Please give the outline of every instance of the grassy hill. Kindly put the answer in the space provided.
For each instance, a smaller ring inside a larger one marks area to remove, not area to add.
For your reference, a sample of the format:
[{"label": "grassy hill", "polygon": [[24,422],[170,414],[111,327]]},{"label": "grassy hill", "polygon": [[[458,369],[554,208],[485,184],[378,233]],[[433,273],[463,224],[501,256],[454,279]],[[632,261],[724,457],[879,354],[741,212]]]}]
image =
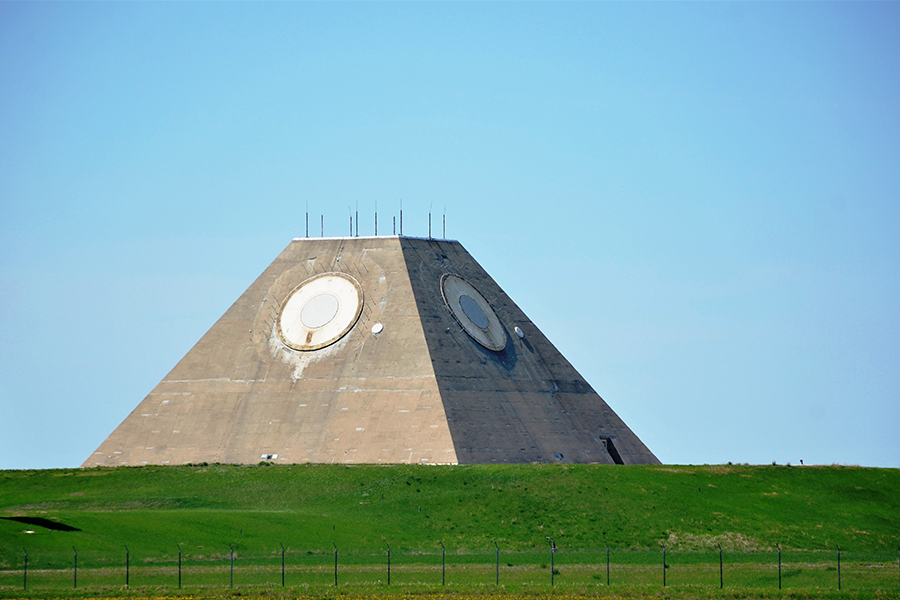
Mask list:
[{"label": "grassy hill", "polygon": [[[126,544],[150,554],[171,554],[176,543],[192,548],[276,549],[281,543],[296,549],[331,551],[333,546],[361,551],[381,551],[387,542],[399,550],[434,550],[441,542],[453,549],[489,549],[497,543],[506,550],[546,548],[545,536],[553,537],[561,548],[657,549],[663,544],[674,551],[722,546],[726,551],[786,548],[811,550],[840,547],[860,551],[894,551],[900,544],[900,470],[845,467],[709,466],[484,465],[441,467],[407,466],[339,466],[317,465],[269,466],[196,466],[0,472],[0,566],[19,563],[23,547],[33,551],[71,551],[118,552]],[[25,516],[49,519],[80,531],[59,531],[8,519]]]}]

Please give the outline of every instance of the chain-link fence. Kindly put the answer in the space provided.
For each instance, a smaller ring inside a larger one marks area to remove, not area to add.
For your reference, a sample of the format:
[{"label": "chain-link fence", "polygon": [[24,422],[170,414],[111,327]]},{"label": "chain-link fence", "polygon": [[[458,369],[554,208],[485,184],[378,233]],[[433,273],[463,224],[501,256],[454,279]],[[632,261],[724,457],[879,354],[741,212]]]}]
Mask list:
[{"label": "chain-link fence", "polygon": [[331,586],[392,586],[431,589],[443,586],[487,588],[500,585],[508,589],[538,589],[554,587],[581,589],[607,586],[659,588],[664,586],[745,589],[791,589],[900,590],[900,554],[892,552],[818,551],[781,550],[754,552],[589,549],[575,550],[506,551],[500,548],[472,551],[438,547],[428,552],[389,547],[377,552],[339,548],[302,550],[275,545],[267,549],[232,548],[227,545],[215,548],[175,548],[168,554],[144,554],[138,546],[110,553],[22,550],[19,564],[0,564],[0,591],[133,588],[198,589],[223,588],[323,588]]}]

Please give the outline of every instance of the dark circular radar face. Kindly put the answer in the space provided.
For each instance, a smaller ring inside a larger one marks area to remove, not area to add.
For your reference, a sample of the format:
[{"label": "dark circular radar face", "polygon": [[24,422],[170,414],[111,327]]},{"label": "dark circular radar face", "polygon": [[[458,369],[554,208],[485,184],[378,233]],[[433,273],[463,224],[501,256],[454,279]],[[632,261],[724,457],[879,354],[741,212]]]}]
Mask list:
[{"label": "dark circular radar face", "polygon": [[325,347],[339,340],[351,330],[357,321],[361,312],[363,301],[363,293],[359,284],[354,278],[342,273],[323,273],[307,280],[295,288],[288,296],[278,317],[277,330],[279,337],[286,346],[299,351],[311,351]]},{"label": "dark circular radar face", "polygon": [[482,346],[490,350],[499,352],[505,348],[507,341],[507,335],[498,317],[488,302],[474,286],[459,276],[449,274],[443,276],[441,280],[441,291],[446,305],[451,314],[469,336]]},{"label": "dark circular radar face", "polygon": [[477,326],[482,329],[487,329],[489,326],[489,322],[487,317],[476,301],[469,296],[464,294],[460,296],[460,305],[465,315]]}]

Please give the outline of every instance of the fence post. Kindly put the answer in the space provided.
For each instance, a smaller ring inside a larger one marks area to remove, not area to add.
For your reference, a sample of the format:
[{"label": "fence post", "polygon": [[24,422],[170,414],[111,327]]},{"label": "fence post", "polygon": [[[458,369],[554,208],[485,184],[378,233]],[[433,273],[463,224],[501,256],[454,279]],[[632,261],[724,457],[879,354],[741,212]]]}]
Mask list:
[{"label": "fence post", "polygon": [[77,588],[77,551],[73,545],[74,556],[73,587],[73,588]]},{"label": "fence post", "polygon": [[839,592],[841,589],[841,550],[839,546],[837,548],[837,565],[838,587]]},{"label": "fence post", "polygon": [[781,550],[780,545],[777,545],[778,551],[778,590],[782,589],[781,560]]},{"label": "fence post", "polygon": [[606,546],[606,564],[607,586],[610,587],[610,550],[608,544]]},{"label": "fence post", "polygon": [[663,546],[663,586],[666,587],[666,571],[667,567],[666,562],[666,548],[667,547]]},{"label": "fence post", "polygon": [[28,556],[27,549],[23,548],[24,554],[24,558],[23,581],[23,590],[27,590],[27,576],[28,560]]},{"label": "fence post", "polygon": [[499,547],[495,540],[496,558],[495,581],[495,585],[499,586]]},{"label": "fence post", "polygon": [[719,555],[720,577],[720,589],[723,589],[724,585],[723,578],[723,553],[720,543],[719,546]]},{"label": "fence post", "polygon": [[385,541],[387,548],[387,585],[390,585],[391,579],[391,550],[389,544]]},{"label": "fence post", "polygon": [[234,553],[233,546],[229,543],[230,553],[230,587],[234,588],[233,587],[233,580],[234,560]]},{"label": "fence post", "polygon": [[442,549],[442,586],[446,585],[445,584],[445,559],[446,551],[443,543],[442,541],[440,542]]},{"label": "fence post", "polygon": [[281,577],[282,587],[285,587],[285,549],[282,543],[280,541],[281,549]]},{"label": "fence post", "polygon": [[130,582],[130,552],[126,544],[126,589],[129,588]]},{"label": "fence post", "polygon": [[551,572],[551,587],[555,586],[555,579],[554,556],[556,548],[555,543],[551,538],[547,537],[546,538],[550,543],[550,548],[551,560],[550,564]]},{"label": "fence post", "polygon": [[334,550],[334,586],[337,587],[338,585],[338,550],[335,544],[333,542]]}]

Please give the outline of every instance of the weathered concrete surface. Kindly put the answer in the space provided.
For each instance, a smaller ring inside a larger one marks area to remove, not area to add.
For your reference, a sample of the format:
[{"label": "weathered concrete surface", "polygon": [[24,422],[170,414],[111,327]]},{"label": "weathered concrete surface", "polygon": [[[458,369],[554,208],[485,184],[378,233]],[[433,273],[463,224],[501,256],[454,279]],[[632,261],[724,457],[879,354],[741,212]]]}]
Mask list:
[{"label": "weathered concrete surface", "polygon": [[[424,332],[459,463],[569,462],[586,463],[615,463],[606,448],[610,439],[624,464],[659,463],[657,459],[459,243],[434,240],[403,240],[402,244]],[[481,346],[463,332],[444,306],[431,299],[443,273],[454,273],[471,283],[491,304],[507,332],[507,344],[501,352],[493,352]],[[517,325],[526,336],[522,339],[513,332]]]},{"label": "weathered concrete surface", "polygon": [[[423,463],[598,462],[659,463],[655,457],[457,242],[395,237],[294,240],[82,466],[197,463],[201,462],[256,463],[265,455],[277,455],[277,463]],[[342,339],[327,347],[305,353],[286,346],[275,331],[282,303],[301,282],[324,272],[343,272],[358,281],[363,292],[363,307],[357,322]],[[474,342],[451,316],[441,296],[440,277],[451,272],[469,281],[491,304],[509,336],[503,352],[493,352]],[[381,334],[371,333],[376,322],[384,325]],[[525,334],[524,340],[513,333],[517,325]]]}]

